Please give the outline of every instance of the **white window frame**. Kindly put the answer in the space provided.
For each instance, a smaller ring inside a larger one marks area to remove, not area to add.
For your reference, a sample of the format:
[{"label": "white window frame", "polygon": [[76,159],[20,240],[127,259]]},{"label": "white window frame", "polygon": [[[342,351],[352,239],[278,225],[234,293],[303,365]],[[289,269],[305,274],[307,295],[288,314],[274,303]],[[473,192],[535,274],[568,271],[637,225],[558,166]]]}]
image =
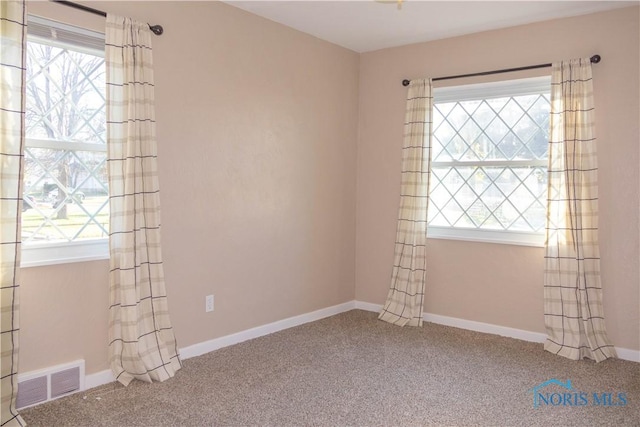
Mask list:
[{"label": "white window frame", "polygon": [[[434,88],[434,104],[438,103],[497,98],[502,97],[538,94],[550,91],[551,83],[551,76],[543,76],[523,79],[447,87]],[[503,230],[492,230],[476,228],[448,227],[427,225],[427,238],[519,245],[525,246],[544,247],[545,233],[544,229],[540,232],[523,232]],[[523,166],[521,165],[548,167],[547,160],[530,160],[526,161],[496,161],[474,162],[469,165],[480,163],[484,166]],[[432,161],[430,167],[440,167],[465,166],[465,162],[460,161],[444,162],[436,162]]]},{"label": "white window frame", "polygon": [[[49,242],[26,242],[21,245],[21,267],[31,267],[109,259],[109,250],[108,237],[94,239],[85,239],[68,242],[61,241]],[[43,42],[65,48],[73,47],[73,50],[104,57],[104,50],[94,48],[101,39],[104,45],[104,34],[82,28],[61,23],[47,19],[29,15],[28,20],[27,34],[28,41]],[[43,148],[69,149],[79,151],[97,151],[106,152],[106,145],[94,144],[72,141],[49,141],[25,138],[25,147]],[[29,33],[29,28],[38,28],[36,35]],[[51,36],[47,37],[46,27],[53,29]]]}]

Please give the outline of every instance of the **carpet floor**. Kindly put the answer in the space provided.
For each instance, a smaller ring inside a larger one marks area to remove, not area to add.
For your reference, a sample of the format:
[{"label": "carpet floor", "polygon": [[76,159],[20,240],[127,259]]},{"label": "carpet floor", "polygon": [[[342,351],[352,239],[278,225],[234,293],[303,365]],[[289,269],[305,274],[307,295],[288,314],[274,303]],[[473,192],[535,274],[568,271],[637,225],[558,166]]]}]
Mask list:
[{"label": "carpet floor", "polygon": [[[30,426],[306,426],[640,426],[640,364],[621,360],[609,360],[597,364],[588,360],[572,361],[545,352],[539,344],[427,323],[421,328],[401,328],[376,320],[376,313],[355,310],[225,348],[187,360],[174,378],[163,383],[134,382],[127,387],[110,384],[21,411],[22,416]],[[571,382],[571,391],[554,383],[539,389],[538,407],[534,407],[533,388],[551,379]]]}]

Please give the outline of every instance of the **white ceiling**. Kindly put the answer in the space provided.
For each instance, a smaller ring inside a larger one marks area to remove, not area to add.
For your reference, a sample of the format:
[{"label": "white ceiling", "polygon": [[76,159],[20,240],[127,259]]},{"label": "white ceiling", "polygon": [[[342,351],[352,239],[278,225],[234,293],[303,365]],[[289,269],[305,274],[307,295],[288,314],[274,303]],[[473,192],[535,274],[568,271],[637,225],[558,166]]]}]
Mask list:
[{"label": "white ceiling", "polygon": [[249,1],[228,0],[228,4],[352,50],[358,52],[364,52],[414,43],[427,41],[558,18],[581,15],[639,4],[639,1],[443,1],[403,0],[400,11],[395,0],[354,0],[332,1],[327,0],[305,1],[275,1],[271,0]]}]

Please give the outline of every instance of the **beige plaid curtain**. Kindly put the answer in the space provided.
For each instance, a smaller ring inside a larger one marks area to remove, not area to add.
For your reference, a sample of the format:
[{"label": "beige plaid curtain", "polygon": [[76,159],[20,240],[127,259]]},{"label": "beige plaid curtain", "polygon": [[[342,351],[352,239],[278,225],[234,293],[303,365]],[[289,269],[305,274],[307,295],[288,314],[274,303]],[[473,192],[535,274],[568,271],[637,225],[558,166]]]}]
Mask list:
[{"label": "beige plaid curtain", "polygon": [[400,326],[421,326],[423,321],[422,317],[426,268],[426,236],[431,147],[432,117],[433,104],[431,79],[412,80],[409,86],[405,119],[402,164],[401,193],[391,285],[385,304],[378,318]]},{"label": "beige plaid curtain", "polygon": [[15,403],[17,394],[19,310],[19,272],[21,248],[21,233],[22,179],[24,160],[24,103],[26,28],[26,7],[24,1],[4,1],[0,2],[0,195],[0,325],[1,331],[0,388],[1,392],[0,415],[2,426],[19,426],[26,425],[16,410]]},{"label": "beige plaid curtain", "polygon": [[605,332],[600,275],[598,237],[598,198],[595,124],[591,61],[587,58],[567,61],[553,64],[551,102],[551,131],[548,174],[548,196],[544,288],[545,325],[548,333],[544,348],[553,353],[575,360],[585,357],[600,361],[617,355]]},{"label": "beige plaid curtain", "polygon": [[110,341],[109,348],[111,367],[118,381],[126,385],[134,378],[146,381],[163,381],[173,376],[181,366],[175,337],[170,321],[161,254],[159,188],[157,167],[151,39],[151,33],[147,24],[138,23],[126,18],[109,15],[106,23],[107,105],[108,165],[110,200]]}]

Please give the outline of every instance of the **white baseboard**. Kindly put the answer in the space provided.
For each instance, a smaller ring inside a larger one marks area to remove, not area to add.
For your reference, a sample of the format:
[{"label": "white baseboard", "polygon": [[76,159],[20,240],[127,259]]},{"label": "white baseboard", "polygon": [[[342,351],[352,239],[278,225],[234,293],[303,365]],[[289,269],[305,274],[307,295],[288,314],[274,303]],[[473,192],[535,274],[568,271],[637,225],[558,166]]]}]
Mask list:
[{"label": "white baseboard", "polygon": [[358,309],[373,312],[381,312],[381,311],[383,307],[382,305],[359,301],[355,301],[355,308]]},{"label": "white baseboard", "polygon": [[88,389],[96,387],[116,381],[115,377],[110,369],[109,370],[105,370],[92,374],[87,375],[85,378],[85,389]]},{"label": "white baseboard", "polygon": [[616,352],[619,359],[631,361],[640,363],[640,351],[636,350],[629,349],[617,347],[615,347]]},{"label": "white baseboard", "polygon": [[427,313],[423,313],[423,320],[428,322],[479,332],[498,335],[530,342],[543,343],[546,339],[546,334],[507,327],[491,324],[450,317]]},{"label": "white baseboard", "polygon": [[[374,312],[381,312],[382,305],[353,300],[352,301],[274,322],[222,337],[185,347],[179,350],[180,356],[183,360],[198,356],[228,346],[321,319],[355,309],[359,309]],[[546,338],[546,334],[485,323],[428,313],[423,313],[423,321],[464,329],[503,336],[531,342],[542,343]],[[114,382],[115,378],[110,370],[104,370],[99,372],[91,374],[85,376],[83,390]],[[617,354],[620,359],[636,362],[640,362],[640,351],[616,347]],[[20,374],[21,378],[28,378],[31,373]]]},{"label": "white baseboard", "polygon": [[[428,313],[423,313],[423,321],[474,331],[498,335],[530,342],[543,343],[546,339],[546,334],[542,333],[523,330],[491,324]],[[619,347],[615,347],[619,359],[636,362],[640,362],[640,351],[623,348]],[[382,310],[382,305],[358,301],[355,301],[355,308],[368,311],[379,312]]]},{"label": "white baseboard", "polygon": [[182,359],[186,359],[197,356],[228,346],[283,330],[351,310],[355,309],[355,300],[345,303],[297,316],[285,319],[243,331],[193,345],[180,349],[180,355]]}]

